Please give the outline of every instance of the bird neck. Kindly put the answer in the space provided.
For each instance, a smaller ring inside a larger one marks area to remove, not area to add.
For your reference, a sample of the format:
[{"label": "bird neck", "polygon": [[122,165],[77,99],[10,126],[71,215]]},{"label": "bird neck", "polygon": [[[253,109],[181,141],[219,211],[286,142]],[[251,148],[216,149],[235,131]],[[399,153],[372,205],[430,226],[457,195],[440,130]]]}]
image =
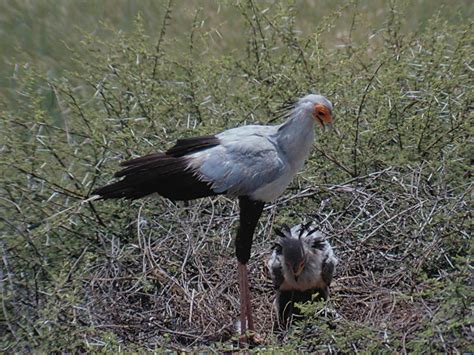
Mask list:
[{"label": "bird neck", "polygon": [[277,140],[281,150],[286,154],[290,162],[291,163],[298,164],[298,170],[309,155],[314,139],[314,121],[310,114],[300,109],[295,108],[290,115],[289,119],[285,123],[281,125],[278,131],[278,136]]}]

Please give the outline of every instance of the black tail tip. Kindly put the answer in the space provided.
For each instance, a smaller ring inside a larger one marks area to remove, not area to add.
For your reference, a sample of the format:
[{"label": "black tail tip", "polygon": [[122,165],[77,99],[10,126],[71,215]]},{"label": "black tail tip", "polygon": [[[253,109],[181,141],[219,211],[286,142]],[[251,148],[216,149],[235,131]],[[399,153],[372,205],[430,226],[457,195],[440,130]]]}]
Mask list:
[{"label": "black tail tip", "polygon": [[103,192],[102,194],[100,187],[99,189],[96,189],[91,192],[88,197],[89,198],[97,197],[96,200],[103,200],[104,198]]}]

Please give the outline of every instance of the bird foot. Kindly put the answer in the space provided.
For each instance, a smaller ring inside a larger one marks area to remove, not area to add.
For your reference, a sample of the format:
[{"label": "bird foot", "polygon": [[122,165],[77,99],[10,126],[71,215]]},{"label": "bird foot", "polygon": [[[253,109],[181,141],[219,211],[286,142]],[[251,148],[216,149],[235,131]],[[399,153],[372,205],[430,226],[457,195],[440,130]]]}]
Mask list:
[{"label": "bird foot", "polygon": [[254,331],[250,330],[247,330],[243,335],[241,332],[239,339],[239,345],[241,348],[246,347],[252,347],[264,344],[264,338],[262,337]]},{"label": "bird foot", "polygon": [[256,332],[253,330],[247,328],[243,333],[242,330],[240,320],[236,320],[234,324],[235,330],[239,335],[239,346],[242,348],[249,347],[253,347],[264,344],[265,343],[265,339]]},{"label": "bird foot", "polygon": [[245,344],[249,346],[255,346],[263,343],[263,338],[258,335],[255,330],[251,308],[250,293],[247,274],[247,268],[245,264],[239,262],[238,265],[239,285],[240,295],[240,320],[236,322],[236,329],[240,334],[239,343],[241,347]]}]

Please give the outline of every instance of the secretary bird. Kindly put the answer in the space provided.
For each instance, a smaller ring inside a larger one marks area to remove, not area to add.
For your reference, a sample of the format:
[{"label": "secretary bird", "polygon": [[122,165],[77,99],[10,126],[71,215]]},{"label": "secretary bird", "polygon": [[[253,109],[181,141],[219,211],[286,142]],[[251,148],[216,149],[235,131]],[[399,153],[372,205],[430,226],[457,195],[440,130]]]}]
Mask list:
[{"label": "secretary bird", "polygon": [[299,315],[299,311],[294,306],[294,302],[306,302],[311,300],[314,294],[318,295],[323,299],[327,299],[330,285],[337,263],[332,247],[321,232],[311,223],[305,224],[300,224],[290,228],[285,225],[277,233],[280,238],[274,245],[272,254],[268,261],[267,265],[274,287],[277,291],[275,302],[275,307],[278,317],[278,324],[284,328],[288,327],[294,315]]},{"label": "secretary bird", "polygon": [[322,95],[310,94],[300,99],[287,110],[285,123],[276,126],[248,125],[227,130],[215,135],[179,139],[175,145],[164,153],[155,153],[120,163],[123,168],[114,175],[121,180],[95,190],[91,193],[103,199],[112,199],[119,198],[136,199],[155,193],[172,200],[189,200],[222,194],[239,199],[240,221],[235,242],[236,254],[238,262],[238,280],[240,292],[240,321],[242,338],[247,338],[246,329],[251,331],[250,339],[255,332],[251,309],[250,295],[246,265],[250,257],[253,235],[265,203],[272,201],[279,197],[303,165],[310,152],[314,139],[314,125],[315,121],[321,128],[332,125],[332,104]]}]

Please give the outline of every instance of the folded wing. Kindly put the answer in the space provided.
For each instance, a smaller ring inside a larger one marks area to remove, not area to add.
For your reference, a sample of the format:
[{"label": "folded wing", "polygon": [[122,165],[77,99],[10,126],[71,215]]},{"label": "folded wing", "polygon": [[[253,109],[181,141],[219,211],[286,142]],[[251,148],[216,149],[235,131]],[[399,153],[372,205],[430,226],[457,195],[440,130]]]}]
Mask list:
[{"label": "folded wing", "polygon": [[188,155],[221,144],[216,136],[204,136],[178,140],[177,144],[165,153],[157,153],[144,156],[121,163],[124,168],[115,174],[115,178],[121,176],[122,180],[95,190],[91,193],[100,196],[104,199],[119,198],[137,199],[156,192],[161,195],[173,200],[188,200],[217,194],[211,187],[209,183],[202,180],[195,170],[190,168],[190,159]]},{"label": "folded wing", "polygon": [[210,149],[193,154],[191,164],[199,173],[203,180],[209,182],[216,193],[225,193],[231,196],[251,196],[252,193],[282,176],[288,168],[283,156],[274,142],[266,126],[265,131],[260,133],[256,128],[251,135],[237,134],[229,134],[234,130],[226,131],[226,135],[218,135],[221,144]]},{"label": "folded wing", "polygon": [[287,166],[282,155],[277,146],[272,140],[272,134],[277,130],[273,127],[257,126],[246,126],[240,128],[232,129],[215,136],[196,137],[178,140],[176,145],[164,153],[157,153],[130,160],[122,163],[123,169],[115,174],[121,180],[98,189],[92,193],[105,199],[114,198],[122,198],[137,199],[155,192],[173,200],[187,200],[220,194],[227,194],[231,196],[250,196],[253,192],[277,179],[285,173]]}]

